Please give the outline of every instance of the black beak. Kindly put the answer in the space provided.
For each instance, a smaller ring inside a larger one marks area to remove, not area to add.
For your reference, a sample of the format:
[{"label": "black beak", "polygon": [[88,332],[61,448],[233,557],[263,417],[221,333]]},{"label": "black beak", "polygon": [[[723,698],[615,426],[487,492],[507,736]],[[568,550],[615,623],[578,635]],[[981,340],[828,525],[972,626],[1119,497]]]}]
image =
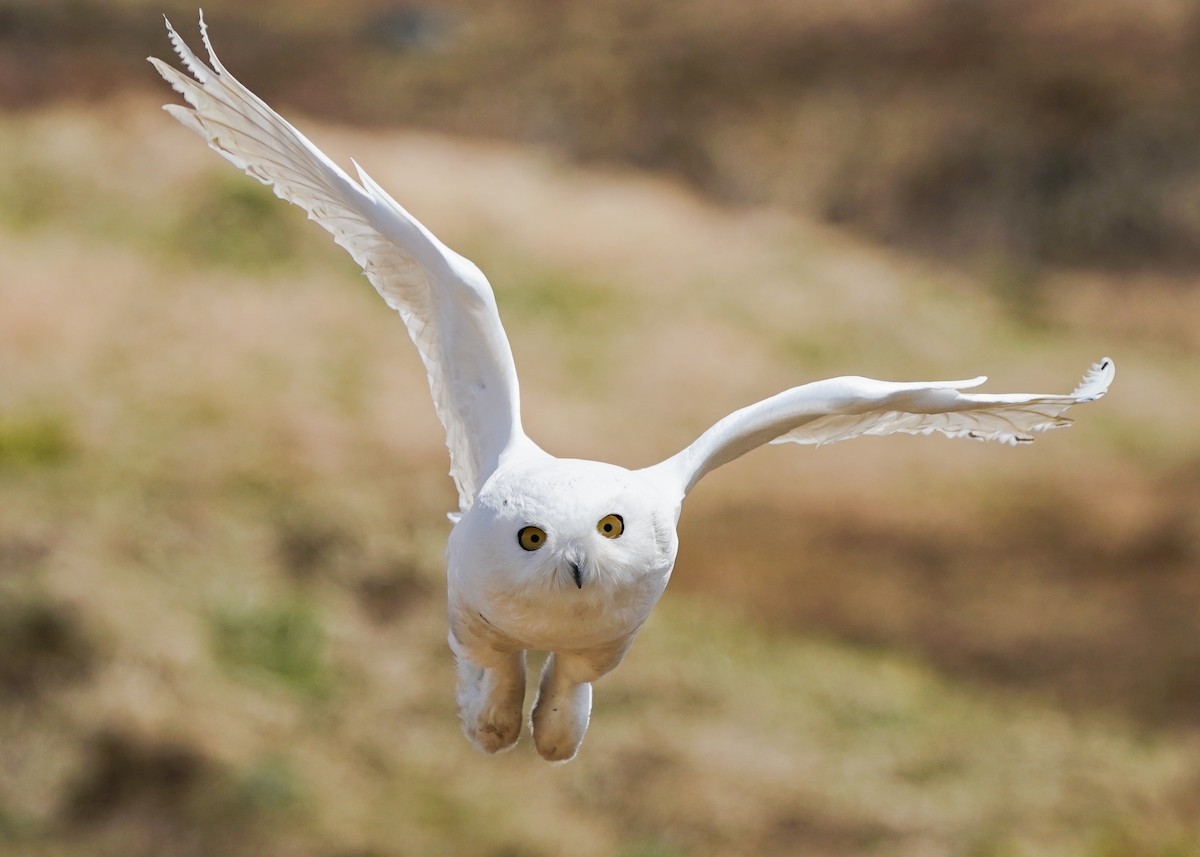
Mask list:
[{"label": "black beak", "polygon": [[572,577],[579,589],[582,589],[582,570],[580,564],[574,561],[570,561],[569,565]]}]

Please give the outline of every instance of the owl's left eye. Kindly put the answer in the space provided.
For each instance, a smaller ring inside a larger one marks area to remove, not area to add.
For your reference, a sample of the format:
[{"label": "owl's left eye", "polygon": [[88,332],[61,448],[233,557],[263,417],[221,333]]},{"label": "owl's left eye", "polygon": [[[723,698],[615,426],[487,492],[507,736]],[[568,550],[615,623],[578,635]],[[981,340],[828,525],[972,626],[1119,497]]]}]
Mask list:
[{"label": "owl's left eye", "polygon": [[615,539],[621,536],[624,530],[623,518],[619,515],[615,514],[608,514],[597,523],[597,531],[603,536],[610,539]]}]

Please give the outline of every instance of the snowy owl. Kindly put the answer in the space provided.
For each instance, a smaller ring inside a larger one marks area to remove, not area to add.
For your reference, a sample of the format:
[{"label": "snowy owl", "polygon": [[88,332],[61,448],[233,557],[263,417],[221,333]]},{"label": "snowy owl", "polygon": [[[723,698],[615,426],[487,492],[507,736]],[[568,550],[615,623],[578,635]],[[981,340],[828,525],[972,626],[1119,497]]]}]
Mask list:
[{"label": "snowy owl", "polygon": [[449,641],[457,666],[457,699],[464,732],[476,748],[491,754],[514,746],[523,728],[526,650],[548,652],[529,722],[537,753],[558,763],[575,757],[589,723],[593,682],[618,666],[666,587],[678,551],[676,528],[684,498],[705,474],[765,443],[824,444],[866,435],[939,433],[1014,444],[1032,441],[1033,432],[1064,426],[1067,407],[1102,397],[1115,374],[1112,360],[1101,359],[1069,395],[965,393],[985,380],[899,383],[845,376],[801,385],[727,415],[681,451],[654,466],[633,470],[601,462],[557,458],[540,449],[522,430],[516,370],[492,290],[479,268],[441,243],[358,166],[355,180],[225,70],[214,53],[201,16],[200,28],[209,63],[197,58],[167,21],[171,42],[191,77],[151,57],[156,69],[191,106],[167,105],[166,110],[229,161],[307,212],[359,264],[387,304],[400,314],[424,364],[437,414],[446,431],[452,475],[460,498],[447,548]]}]

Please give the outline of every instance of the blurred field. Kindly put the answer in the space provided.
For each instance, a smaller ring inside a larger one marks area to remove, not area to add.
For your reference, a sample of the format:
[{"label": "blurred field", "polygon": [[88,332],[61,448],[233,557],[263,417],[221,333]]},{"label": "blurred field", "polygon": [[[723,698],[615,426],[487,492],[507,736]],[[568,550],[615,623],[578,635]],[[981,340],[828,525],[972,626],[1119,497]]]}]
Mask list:
[{"label": "blurred field", "polygon": [[[313,0],[212,1],[206,5],[227,61],[285,105],[341,121],[407,124],[481,138],[501,137],[537,145],[573,159],[630,165],[671,173],[714,197],[740,204],[781,204],[819,221],[841,224],[891,243],[953,258],[995,282],[1035,287],[1040,268],[1065,264],[1095,270],[1197,270],[1200,252],[1200,13],[1190,0],[757,0],[693,0],[684,7],[640,0],[352,0],[335,4]],[[192,0],[8,0],[0,6],[0,103],[18,107],[64,96],[91,97],[146,80],[140,58],[160,44],[159,13],[189,24],[196,18]]]},{"label": "blurred field", "polygon": [[[549,769],[523,744],[503,758],[477,757],[458,734],[444,624],[441,552],[454,499],[443,445],[419,365],[400,324],[324,234],[218,159],[156,108],[170,94],[141,87],[88,104],[78,97],[0,115],[0,830],[0,852],[18,855],[507,855],[1057,855],[1175,857],[1200,854],[1200,333],[1200,292],[1186,266],[1139,264],[1135,272],[1056,267],[1010,278],[885,247],[778,207],[721,207],[678,180],[615,166],[581,168],[544,148],[399,130],[358,130],[292,117],[342,163],[353,156],[444,239],[479,263],[495,284],[522,378],[527,428],[550,451],[641,466],[669,455],[728,410],[803,381],[840,373],[922,378],[992,374],[992,389],[1067,390],[1090,361],[1111,353],[1120,373],[1109,397],[1073,412],[1080,424],[1020,450],[927,438],[867,439],[826,449],[766,448],[709,477],[684,508],[680,559],[670,591],[624,666],[597,686],[595,719],[579,760]],[[234,12],[208,15],[233,71],[270,99],[276,91],[238,63],[257,51],[278,58],[331,13],[317,3],[293,6],[277,46],[250,39]],[[8,21],[68,34],[83,5],[10,6]],[[163,46],[141,47],[144,3],[112,4],[138,57]]]}]

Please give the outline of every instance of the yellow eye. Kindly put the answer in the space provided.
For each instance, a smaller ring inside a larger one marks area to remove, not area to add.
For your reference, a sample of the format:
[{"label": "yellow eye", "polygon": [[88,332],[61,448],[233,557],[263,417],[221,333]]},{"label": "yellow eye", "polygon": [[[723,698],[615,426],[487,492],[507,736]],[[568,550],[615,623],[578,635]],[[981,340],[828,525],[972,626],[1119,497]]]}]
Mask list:
[{"label": "yellow eye", "polygon": [[621,536],[624,530],[623,518],[619,515],[613,514],[608,514],[597,523],[597,531],[602,535],[610,539],[615,539]]},{"label": "yellow eye", "polygon": [[535,551],[541,548],[545,544],[546,538],[546,532],[537,526],[525,526],[518,533],[518,541],[521,547],[527,551]]}]

